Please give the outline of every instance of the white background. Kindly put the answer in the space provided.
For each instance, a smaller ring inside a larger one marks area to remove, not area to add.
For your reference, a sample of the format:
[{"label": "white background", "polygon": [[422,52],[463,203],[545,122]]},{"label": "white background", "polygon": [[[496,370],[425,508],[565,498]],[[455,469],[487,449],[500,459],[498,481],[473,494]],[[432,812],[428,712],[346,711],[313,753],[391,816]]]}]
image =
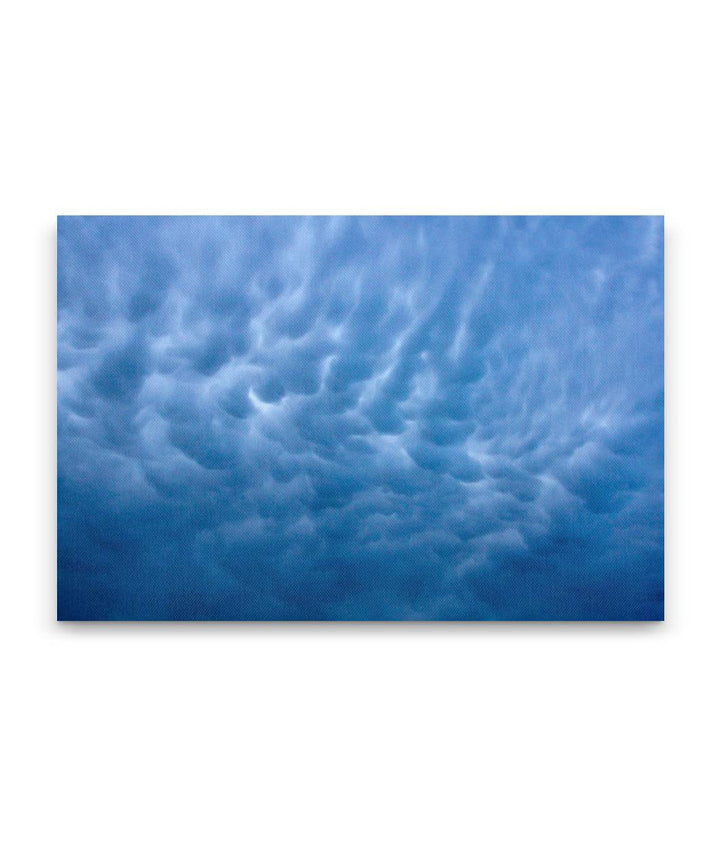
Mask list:
[{"label": "white background", "polygon": [[[2,662],[0,843],[7,854],[455,854],[706,854],[718,852],[718,418],[718,260],[720,256],[717,20],[706,2],[357,2],[64,2],[9,4],[0,34],[2,267]],[[56,213],[665,213],[667,232],[667,621],[656,625],[311,626],[112,626],[55,624],[55,222]]]}]

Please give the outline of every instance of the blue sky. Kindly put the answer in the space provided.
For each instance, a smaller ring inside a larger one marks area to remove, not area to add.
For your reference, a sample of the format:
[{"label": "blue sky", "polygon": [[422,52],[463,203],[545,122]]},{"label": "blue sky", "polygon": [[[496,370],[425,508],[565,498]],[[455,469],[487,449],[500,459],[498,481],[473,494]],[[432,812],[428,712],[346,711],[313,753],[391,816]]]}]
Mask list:
[{"label": "blue sky", "polygon": [[658,619],[663,612],[663,218],[307,217],[61,217],[58,221],[58,616],[76,619]]}]

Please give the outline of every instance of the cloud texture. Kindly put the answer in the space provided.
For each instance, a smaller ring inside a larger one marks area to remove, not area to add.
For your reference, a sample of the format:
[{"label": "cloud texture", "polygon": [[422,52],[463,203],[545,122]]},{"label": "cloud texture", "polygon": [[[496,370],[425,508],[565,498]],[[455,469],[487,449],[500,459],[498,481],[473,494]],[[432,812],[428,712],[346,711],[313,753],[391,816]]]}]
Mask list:
[{"label": "cloud texture", "polygon": [[58,220],[58,614],[70,619],[652,619],[663,614],[663,233],[662,218],[123,218],[63,217]]}]

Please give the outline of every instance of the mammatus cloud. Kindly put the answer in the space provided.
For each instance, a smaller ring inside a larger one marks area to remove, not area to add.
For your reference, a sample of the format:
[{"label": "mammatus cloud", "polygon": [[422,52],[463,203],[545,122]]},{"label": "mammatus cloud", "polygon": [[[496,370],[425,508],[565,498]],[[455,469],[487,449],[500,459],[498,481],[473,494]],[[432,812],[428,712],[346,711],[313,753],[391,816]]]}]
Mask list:
[{"label": "mammatus cloud", "polygon": [[58,608],[60,618],[339,619],[643,619],[663,616],[663,231],[661,218],[63,218],[58,221]]}]

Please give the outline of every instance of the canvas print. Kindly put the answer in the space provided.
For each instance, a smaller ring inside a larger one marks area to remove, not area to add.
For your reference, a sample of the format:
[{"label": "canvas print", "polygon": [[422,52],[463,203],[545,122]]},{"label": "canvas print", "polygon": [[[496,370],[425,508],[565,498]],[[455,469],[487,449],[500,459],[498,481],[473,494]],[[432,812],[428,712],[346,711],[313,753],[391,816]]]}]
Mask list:
[{"label": "canvas print", "polygon": [[62,620],[658,620],[664,616],[663,219],[659,217],[58,217],[57,418],[58,512],[57,610]]}]

